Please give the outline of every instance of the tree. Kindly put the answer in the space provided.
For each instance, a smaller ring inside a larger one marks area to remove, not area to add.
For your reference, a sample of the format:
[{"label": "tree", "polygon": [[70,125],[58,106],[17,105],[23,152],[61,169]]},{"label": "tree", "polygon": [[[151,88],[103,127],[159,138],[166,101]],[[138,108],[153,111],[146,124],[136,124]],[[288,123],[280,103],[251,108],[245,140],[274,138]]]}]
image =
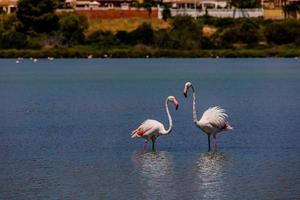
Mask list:
[{"label": "tree", "polygon": [[111,31],[96,31],[87,37],[86,42],[88,44],[96,44],[100,47],[104,47],[111,46],[117,43],[116,39],[114,35]]},{"label": "tree", "polygon": [[230,5],[231,5],[237,8],[257,8],[261,6],[260,4],[260,0],[232,0],[230,1]]},{"label": "tree", "polygon": [[293,43],[298,40],[300,39],[300,22],[296,20],[287,20],[283,21],[280,21],[276,22],[276,21],[265,26],[265,35],[268,41],[275,44],[284,44]]},{"label": "tree", "polygon": [[283,4],[282,9],[284,13],[285,18],[289,18],[291,16],[295,18],[297,18],[297,13],[300,13],[300,5],[295,3],[291,3],[293,4],[284,5]]},{"label": "tree", "polygon": [[161,29],[155,32],[155,36],[154,43],[156,47],[163,49],[176,49],[178,43],[174,39],[174,37],[172,37],[171,32],[169,29]]},{"label": "tree", "polygon": [[156,5],[155,1],[153,0],[144,0],[143,7],[147,9],[148,13],[148,17],[150,18],[152,13],[152,7]]},{"label": "tree", "polygon": [[183,37],[185,37],[193,39],[200,39],[201,36],[202,38],[202,27],[193,17],[186,15],[182,15],[184,16],[177,16],[173,18],[172,25],[172,31],[175,32],[176,32]]},{"label": "tree", "polygon": [[125,31],[119,31],[115,34],[115,38],[116,38],[118,43],[127,44],[131,43],[130,42],[130,38],[129,34]]},{"label": "tree", "polygon": [[88,23],[85,17],[82,16],[77,14],[71,13],[72,14],[67,14],[61,17],[59,21],[60,32],[62,35],[63,39],[63,43],[70,45],[73,44],[78,44],[83,42],[85,37],[84,36],[84,31],[87,27],[88,29]]},{"label": "tree", "polygon": [[169,18],[171,18],[171,12],[169,6],[165,5],[162,12],[162,17],[164,21],[165,19],[165,21]]},{"label": "tree", "polygon": [[10,15],[2,16],[1,20],[0,29],[0,48],[6,49],[13,48],[23,48],[26,46],[27,42],[27,37],[25,34],[18,30],[20,25],[20,24],[13,13],[12,15]]},{"label": "tree", "polygon": [[250,20],[246,20],[231,27],[226,28],[223,32],[220,37],[221,42],[224,47],[231,47],[233,44],[238,43],[248,44],[249,45],[258,43],[261,38],[258,29],[259,31],[259,26],[251,21]]},{"label": "tree", "polygon": [[135,30],[130,33],[130,37],[131,43],[136,44],[142,44],[149,45],[153,43],[154,33],[153,29],[152,28],[151,24],[147,23],[144,23],[141,25]]},{"label": "tree", "polygon": [[45,32],[49,32],[57,29],[58,27],[58,18],[55,14],[55,10],[57,6],[59,1],[55,0],[20,0],[18,2],[17,17],[22,24],[28,29],[32,29],[37,32],[40,33]]},{"label": "tree", "polygon": [[186,15],[182,15],[184,16],[175,16],[172,21],[172,27],[169,33],[170,40],[169,43],[173,45],[168,48],[183,49],[195,49],[200,47],[201,46],[202,34],[202,26],[195,19],[190,16]]},{"label": "tree", "polygon": [[22,33],[15,30],[15,28],[13,28],[0,33],[0,48],[6,49],[10,49],[14,48],[18,49],[26,47],[27,43],[27,39],[26,35]]}]

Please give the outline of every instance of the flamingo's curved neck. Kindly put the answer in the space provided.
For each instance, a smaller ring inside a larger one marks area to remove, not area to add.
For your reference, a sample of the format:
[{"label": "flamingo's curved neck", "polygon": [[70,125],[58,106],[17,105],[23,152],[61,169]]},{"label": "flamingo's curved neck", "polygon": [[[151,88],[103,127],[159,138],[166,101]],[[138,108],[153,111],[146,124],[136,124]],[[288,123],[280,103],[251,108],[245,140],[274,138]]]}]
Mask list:
[{"label": "flamingo's curved neck", "polygon": [[171,131],[173,127],[172,119],[170,113],[169,114],[168,103],[168,99],[166,99],[165,104],[165,110],[168,118],[169,124],[169,126],[167,130],[163,130],[165,131],[161,133],[163,134],[169,134]]},{"label": "flamingo's curved neck", "polygon": [[196,104],[196,98],[195,91],[193,85],[191,85],[192,90],[193,94],[193,119],[194,123],[197,123],[198,120],[197,119]]}]

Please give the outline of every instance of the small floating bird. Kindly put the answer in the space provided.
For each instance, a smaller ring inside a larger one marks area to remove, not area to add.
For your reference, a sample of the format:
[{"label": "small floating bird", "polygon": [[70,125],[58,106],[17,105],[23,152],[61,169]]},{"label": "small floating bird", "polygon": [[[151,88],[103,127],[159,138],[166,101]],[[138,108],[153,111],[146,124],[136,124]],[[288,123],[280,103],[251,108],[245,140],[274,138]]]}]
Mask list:
[{"label": "small floating bird", "polygon": [[167,130],[164,127],[162,123],[156,120],[148,119],[145,121],[136,129],[131,133],[131,138],[140,137],[145,139],[144,148],[145,151],[149,140],[153,141],[152,142],[152,151],[155,151],[155,142],[157,138],[161,135],[166,135],[170,133],[173,127],[172,119],[169,112],[168,106],[168,102],[172,102],[176,109],[177,111],[179,104],[175,97],[173,96],[169,96],[165,101],[165,111],[166,111],[169,122],[169,126]]},{"label": "small floating bird", "polygon": [[23,61],[23,58],[22,57],[18,57],[16,61],[17,64],[19,64],[22,59]]},{"label": "small floating bird", "polygon": [[197,120],[196,106],[196,102],[195,91],[193,86],[191,82],[186,82],[184,88],[184,96],[187,97],[187,95],[189,88],[192,88],[193,94],[193,120],[196,126],[196,127],[200,128],[203,132],[207,134],[208,138],[208,151],[212,150],[211,149],[210,144],[210,138],[212,135],[215,141],[215,151],[217,146],[216,139],[216,135],[220,132],[233,130],[233,127],[226,121],[226,117],[228,117],[228,115],[224,112],[226,111],[218,106],[208,108],[203,114],[200,120]]}]

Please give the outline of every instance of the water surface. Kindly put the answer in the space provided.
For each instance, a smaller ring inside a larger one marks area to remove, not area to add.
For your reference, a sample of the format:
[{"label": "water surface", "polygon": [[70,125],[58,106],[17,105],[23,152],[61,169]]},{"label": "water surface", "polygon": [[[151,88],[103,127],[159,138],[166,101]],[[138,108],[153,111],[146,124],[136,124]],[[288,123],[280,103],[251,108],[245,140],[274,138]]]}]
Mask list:
[{"label": "water surface", "polygon": [[[24,60],[17,64],[11,59],[0,61],[0,199],[185,199],[300,199],[300,70],[300,61],[295,59],[105,59],[81,59],[39,60],[36,64],[29,60]],[[197,107],[199,115],[210,106],[219,105],[229,113],[229,120],[236,129],[231,132],[218,135],[219,153],[207,153],[207,137],[193,125],[191,97],[185,100],[182,94],[183,86],[186,80],[193,82],[197,93]],[[147,118],[157,119],[167,126],[167,119],[163,109],[164,99],[170,95],[176,96],[180,103],[179,111],[170,106],[170,111],[173,118],[174,129],[170,135],[160,137],[157,141],[157,149],[155,153],[142,151],[143,141],[131,139],[128,134]]]}]

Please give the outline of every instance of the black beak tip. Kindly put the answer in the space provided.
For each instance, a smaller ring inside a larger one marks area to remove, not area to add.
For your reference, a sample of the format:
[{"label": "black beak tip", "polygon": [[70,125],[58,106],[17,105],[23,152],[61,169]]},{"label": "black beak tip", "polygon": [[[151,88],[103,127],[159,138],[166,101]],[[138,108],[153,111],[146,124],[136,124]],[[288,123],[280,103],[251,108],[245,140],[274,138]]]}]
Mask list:
[{"label": "black beak tip", "polygon": [[187,98],[187,93],[184,93],[184,97]]},{"label": "black beak tip", "polygon": [[176,105],[176,108],[174,109],[178,110],[179,106],[180,105]]}]

